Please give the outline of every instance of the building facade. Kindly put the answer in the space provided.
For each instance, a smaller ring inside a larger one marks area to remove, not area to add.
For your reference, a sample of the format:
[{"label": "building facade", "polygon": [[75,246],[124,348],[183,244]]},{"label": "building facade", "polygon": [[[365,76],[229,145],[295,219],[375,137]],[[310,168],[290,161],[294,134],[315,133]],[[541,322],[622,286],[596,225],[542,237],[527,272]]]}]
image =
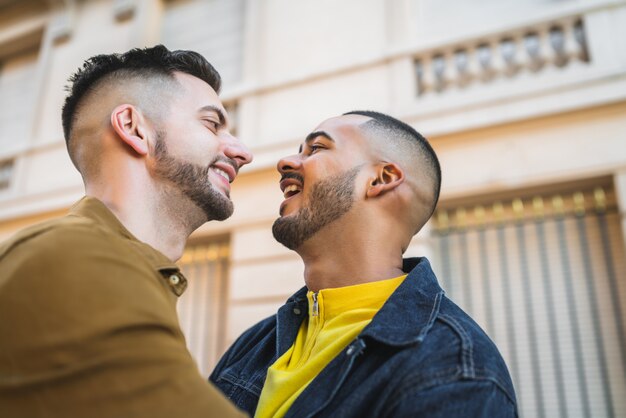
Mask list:
[{"label": "building facade", "polygon": [[406,255],[428,255],[448,295],[474,316],[499,346],[511,370],[523,417],[625,417],[626,411],[626,256],[626,0],[341,0],[0,0],[0,240],[25,226],[61,214],[84,193],[81,180],[66,154],[60,120],[66,78],[89,56],[163,43],[171,49],[193,49],[205,55],[224,76],[222,99],[235,123],[236,134],[255,153],[255,161],[243,170],[233,186],[234,216],[223,223],[209,222],[194,234],[180,263],[191,283],[179,306],[181,322],[202,372],[207,375],[222,351],[247,327],[276,311],[285,299],[303,285],[301,260],[272,240],[271,227],[282,199],[275,166],[279,157],[294,153],[307,133],[324,119],[355,109],[379,110],[404,120],[428,137],[441,159],[444,177],[440,205],[434,217],[415,238]]}]

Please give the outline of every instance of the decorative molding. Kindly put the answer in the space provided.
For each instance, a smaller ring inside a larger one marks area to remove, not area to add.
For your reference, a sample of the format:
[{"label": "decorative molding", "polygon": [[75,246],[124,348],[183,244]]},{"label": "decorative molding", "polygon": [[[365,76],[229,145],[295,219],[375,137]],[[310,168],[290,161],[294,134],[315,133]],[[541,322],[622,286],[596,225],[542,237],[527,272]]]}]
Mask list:
[{"label": "decorative molding", "polygon": [[51,7],[51,18],[48,28],[49,34],[53,42],[61,42],[67,40],[71,35],[75,26],[76,12],[76,0],[49,0]]},{"label": "decorative molding", "polygon": [[5,26],[0,29],[0,60],[19,52],[35,48],[40,44],[42,39],[44,30],[48,21],[48,17],[44,14],[31,17],[14,24]]},{"label": "decorative molding", "polygon": [[113,5],[113,12],[115,19],[119,22],[125,21],[131,19],[135,15],[137,7],[137,0],[114,0]]}]

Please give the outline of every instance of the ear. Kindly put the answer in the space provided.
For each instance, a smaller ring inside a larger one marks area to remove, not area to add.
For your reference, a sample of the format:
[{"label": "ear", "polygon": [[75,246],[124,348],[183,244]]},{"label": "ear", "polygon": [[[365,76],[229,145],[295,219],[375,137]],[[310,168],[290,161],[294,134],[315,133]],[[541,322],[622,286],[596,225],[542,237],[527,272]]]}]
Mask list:
[{"label": "ear", "polygon": [[405,181],[405,174],[401,167],[394,163],[388,162],[380,164],[376,169],[376,177],[372,179],[368,187],[366,195],[369,198],[377,197],[395,189]]},{"label": "ear", "polygon": [[146,155],[148,151],[147,131],[145,125],[145,120],[139,111],[133,106],[129,104],[124,104],[116,107],[111,114],[111,122],[113,129],[120,139],[129,146],[136,152],[141,155]]}]

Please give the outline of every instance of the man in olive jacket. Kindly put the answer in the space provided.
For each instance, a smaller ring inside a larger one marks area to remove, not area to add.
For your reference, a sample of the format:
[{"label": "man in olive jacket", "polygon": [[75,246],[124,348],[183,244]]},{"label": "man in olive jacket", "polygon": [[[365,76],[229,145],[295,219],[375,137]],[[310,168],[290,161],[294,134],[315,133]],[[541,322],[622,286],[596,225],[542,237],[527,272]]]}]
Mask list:
[{"label": "man in olive jacket", "polygon": [[200,55],[190,51],[170,51],[160,46],[119,54],[92,56],[72,78],[63,110],[63,127],[69,155],[84,179],[86,196],[73,206],[68,216],[25,229],[0,246],[0,417],[228,417],[242,414],[202,378],[186,347],[174,305],[188,283],[174,263],[182,254],[188,235],[208,220],[226,220],[233,212],[229,188],[240,167],[252,160],[248,150],[228,132],[228,117],[218,95],[221,83],[219,73]]}]

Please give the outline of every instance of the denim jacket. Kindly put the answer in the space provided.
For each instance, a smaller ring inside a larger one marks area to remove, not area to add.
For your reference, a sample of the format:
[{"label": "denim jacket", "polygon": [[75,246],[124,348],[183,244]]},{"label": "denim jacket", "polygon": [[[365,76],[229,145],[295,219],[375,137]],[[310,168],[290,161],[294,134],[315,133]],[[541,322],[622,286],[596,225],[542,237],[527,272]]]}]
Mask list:
[{"label": "denim jacket", "polygon": [[[474,417],[497,418],[518,417],[513,385],[506,366],[494,343],[470,317],[444,295],[426,258],[404,259],[404,272],[411,272],[357,338],[329,363],[305,389],[292,405],[285,417]],[[307,288],[303,288],[288,299],[275,315],[260,322],[245,332],[227,351],[210,377],[211,381],[240,408],[253,415],[259,399],[268,368],[294,343],[300,325],[308,313],[306,294]]]}]

